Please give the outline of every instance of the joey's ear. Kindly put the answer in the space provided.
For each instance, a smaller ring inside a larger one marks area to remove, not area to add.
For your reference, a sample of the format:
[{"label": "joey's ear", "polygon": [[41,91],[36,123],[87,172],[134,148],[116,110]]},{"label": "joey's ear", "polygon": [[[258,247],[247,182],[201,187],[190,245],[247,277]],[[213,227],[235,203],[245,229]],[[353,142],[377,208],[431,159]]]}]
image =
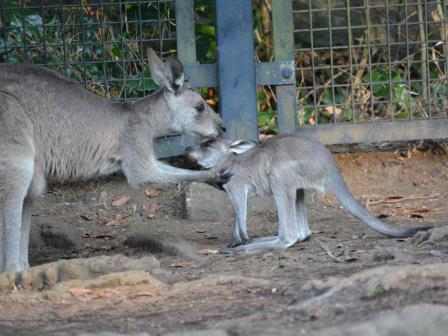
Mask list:
[{"label": "joey's ear", "polygon": [[152,78],[157,85],[161,86],[165,86],[164,77],[164,70],[165,66],[163,62],[151,48],[147,48],[147,54]]},{"label": "joey's ear", "polygon": [[169,57],[165,62],[164,77],[165,86],[171,91],[176,94],[177,94],[184,84],[184,71],[182,63],[178,59],[173,57]]},{"label": "joey's ear", "polygon": [[230,147],[230,151],[237,154],[241,154],[255,147],[258,144],[254,141],[250,140],[237,140],[233,142]]}]

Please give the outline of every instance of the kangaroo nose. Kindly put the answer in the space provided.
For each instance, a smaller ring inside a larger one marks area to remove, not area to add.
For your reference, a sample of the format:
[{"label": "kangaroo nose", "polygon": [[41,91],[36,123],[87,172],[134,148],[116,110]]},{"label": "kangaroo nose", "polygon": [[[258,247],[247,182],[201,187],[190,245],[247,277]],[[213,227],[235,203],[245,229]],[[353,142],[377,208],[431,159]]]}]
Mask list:
[{"label": "kangaroo nose", "polygon": [[222,126],[220,127],[223,132],[226,132],[226,127],[224,126]]}]

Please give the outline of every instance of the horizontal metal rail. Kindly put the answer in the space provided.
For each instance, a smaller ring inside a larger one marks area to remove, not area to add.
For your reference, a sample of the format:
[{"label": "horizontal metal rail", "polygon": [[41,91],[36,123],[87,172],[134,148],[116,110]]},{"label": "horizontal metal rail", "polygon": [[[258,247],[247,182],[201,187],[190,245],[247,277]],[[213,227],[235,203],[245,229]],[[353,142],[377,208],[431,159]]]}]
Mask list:
[{"label": "horizontal metal rail", "polygon": [[369,122],[353,124],[336,125],[332,124],[325,124],[317,126],[304,126],[298,127],[297,132],[300,134],[305,134],[313,136],[317,138],[325,144],[338,144],[373,143],[387,141],[403,141],[425,139],[443,139],[448,138],[448,119],[433,119],[431,120],[423,120],[380,122]]}]

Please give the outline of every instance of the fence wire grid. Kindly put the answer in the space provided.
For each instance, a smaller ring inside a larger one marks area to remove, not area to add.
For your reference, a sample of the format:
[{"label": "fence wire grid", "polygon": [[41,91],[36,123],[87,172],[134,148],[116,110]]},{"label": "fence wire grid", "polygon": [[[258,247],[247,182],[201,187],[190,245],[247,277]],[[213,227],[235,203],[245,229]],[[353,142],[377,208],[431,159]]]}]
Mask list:
[{"label": "fence wire grid", "polygon": [[296,62],[298,111],[299,124],[348,123],[383,120],[401,120],[447,118],[448,102],[447,74],[448,70],[448,18],[447,1],[385,0],[293,0],[294,31]]},{"label": "fence wire grid", "polygon": [[129,100],[142,96],[156,88],[155,83],[151,80],[146,60],[146,50],[150,46],[163,57],[173,54],[176,49],[175,14],[175,1],[135,0],[126,1],[114,0],[21,0],[1,0],[0,5],[0,61],[11,63],[31,63],[48,67],[64,74],[69,78],[81,84],[95,93],[118,101]]}]

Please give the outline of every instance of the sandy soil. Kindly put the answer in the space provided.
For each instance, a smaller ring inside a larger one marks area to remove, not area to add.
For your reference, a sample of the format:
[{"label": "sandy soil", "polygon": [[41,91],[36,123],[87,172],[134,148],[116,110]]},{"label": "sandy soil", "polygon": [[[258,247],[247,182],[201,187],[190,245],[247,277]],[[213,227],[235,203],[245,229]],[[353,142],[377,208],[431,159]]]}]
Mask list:
[{"label": "sandy soil", "polygon": [[[441,276],[411,275],[396,280],[402,285],[378,286],[362,295],[361,291],[363,280],[351,280],[353,276],[370,279],[375,276],[367,272],[378,267],[392,267],[390,273],[408,272],[404,267],[409,265],[417,267],[448,262],[448,243],[442,239],[431,241],[387,238],[369,230],[366,226],[344,212],[331,196],[314,194],[308,198],[310,227],[313,231],[312,238],[285,251],[251,255],[226,256],[214,253],[229,242],[233,218],[224,223],[210,222],[193,222],[183,219],[182,186],[132,190],[120,176],[105,180],[64,186],[54,186],[35,205],[33,216],[34,221],[69,226],[75,243],[71,248],[60,248],[38,245],[30,250],[31,264],[37,265],[57,260],[121,254],[133,258],[153,255],[160,262],[160,270],[152,275],[161,282],[159,287],[145,282],[85,289],[75,287],[57,295],[45,295],[46,291],[31,291],[20,289],[0,292],[0,335],[77,335],[82,332],[110,331],[124,333],[145,332],[150,335],[162,335],[168,332],[195,330],[218,329],[230,335],[286,335],[309,334],[325,328],[364,321],[379,314],[414,304],[448,304],[448,282],[438,282]],[[335,155],[342,172],[354,194],[375,215],[396,226],[445,225],[448,218],[448,156],[427,151],[383,152]],[[252,237],[271,235],[276,231],[276,213],[267,213],[249,218],[249,232]],[[332,292],[334,296],[322,294],[342,282],[343,278],[352,284]],[[416,281],[417,285],[408,286],[406,281],[426,276],[427,281]]]}]

